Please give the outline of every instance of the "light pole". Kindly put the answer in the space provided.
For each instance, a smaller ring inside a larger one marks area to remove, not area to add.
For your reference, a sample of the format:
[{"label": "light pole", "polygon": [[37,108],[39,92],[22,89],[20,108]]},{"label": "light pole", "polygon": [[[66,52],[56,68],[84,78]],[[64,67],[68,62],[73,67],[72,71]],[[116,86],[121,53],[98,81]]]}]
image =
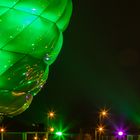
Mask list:
[{"label": "light pole", "polygon": [[49,138],[49,134],[53,132],[54,130],[54,129],[51,125],[53,124],[50,124],[50,120],[54,119],[56,115],[54,111],[49,111],[47,114],[47,131],[46,135],[47,139]]},{"label": "light pole", "polygon": [[[99,140],[100,140],[101,134],[104,133],[105,129],[103,125],[100,125],[95,129],[95,140],[98,140],[98,136],[99,136]],[[98,134],[99,134],[99,135]]]},{"label": "light pole", "polygon": [[97,140],[97,129],[95,127],[95,140]]},{"label": "light pole", "polygon": [[1,128],[0,130],[1,134],[1,140],[3,140],[3,134],[5,130],[3,129],[5,128]]},{"label": "light pole", "polygon": [[47,117],[47,124],[49,128],[50,126],[50,120],[54,119],[56,114],[55,113],[54,111],[49,111]]},{"label": "light pole", "polygon": [[[109,114],[107,109],[102,109],[99,111],[99,116],[98,116],[98,124],[100,125],[97,128],[95,128],[95,140],[98,140],[98,138],[99,138],[99,140],[100,140],[101,134],[104,132],[104,126],[103,126],[103,118],[108,117],[108,114]],[[99,137],[98,136],[99,136]]]},{"label": "light pole", "polygon": [[99,113],[99,124],[103,123],[102,122],[102,118],[108,117],[108,110],[104,109],[102,109]]},{"label": "light pole", "polygon": [[101,135],[104,131],[104,127],[102,126],[100,126],[99,129],[99,140],[101,139]]}]

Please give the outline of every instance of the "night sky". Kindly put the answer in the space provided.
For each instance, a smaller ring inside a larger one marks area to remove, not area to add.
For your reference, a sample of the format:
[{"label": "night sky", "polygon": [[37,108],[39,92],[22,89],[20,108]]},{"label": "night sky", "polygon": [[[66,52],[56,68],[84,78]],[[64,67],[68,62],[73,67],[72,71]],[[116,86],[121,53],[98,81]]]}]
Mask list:
[{"label": "night sky", "polygon": [[20,115],[11,119],[34,123],[34,122],[43,123],[46,118],[46,114],[49,109],[54,109],[57,115],[56,119],[62,118],[65,122],[67,124],[73,123],[73,127],[91,127],[95,125],[97,118],[99,109],[105,107],[110,109],[111,119],[114,123],[118,123],[120,119],[126,126],[130,121],[133,125],[140,126],[140,49],[140,15],[139,8],[140,2],[135,1],[121,0],[117,1],[113,0],[75,0],[73,3],[73,14],[69,25],[67,29],[64,33],[64,43],[60,54],[55,62],[51,65],[50,70],[49,77],[46,84],[39,94],[35,96],[30,108]]}]

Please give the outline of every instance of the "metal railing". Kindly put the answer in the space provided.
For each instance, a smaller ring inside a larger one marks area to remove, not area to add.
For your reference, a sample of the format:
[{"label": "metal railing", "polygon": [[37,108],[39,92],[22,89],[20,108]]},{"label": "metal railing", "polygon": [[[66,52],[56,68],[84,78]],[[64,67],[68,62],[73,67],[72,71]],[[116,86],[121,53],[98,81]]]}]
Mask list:
[{"label": "metal railing", "polygon": [[0,140],[48,140],[48,133],[46,132],[1,132],[0,135]]}]

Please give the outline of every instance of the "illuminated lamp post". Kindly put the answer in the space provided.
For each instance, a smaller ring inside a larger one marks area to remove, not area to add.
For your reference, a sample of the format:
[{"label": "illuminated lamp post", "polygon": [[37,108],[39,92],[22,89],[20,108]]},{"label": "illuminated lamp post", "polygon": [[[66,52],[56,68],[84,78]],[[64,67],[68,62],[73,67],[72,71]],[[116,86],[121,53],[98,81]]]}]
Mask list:
[{"label": "illuminated lamp post", "polygon": [[5,130],[3,129],[5,128],[1,128],[0,130],[1,134],[1,140],[3,140],[3,134]]},{"label": "illuminated lamp post", "polygon": [[99,124],[103,123],[102,122],[102,118],[108,117],[108,110],[104,109],[102,109],[99,113]]},{"label": "illuminated lamp post", "polygon": [[48,140],[49,134],[50,133],[54,131],[54,128],[53,127],[49,127],[51,126],[50,121],[50,120],[55,119],[56,113],[55,115],[55,111],[49,111],[47,114],[47,128],[46,137]]},{"label": "illuminated lamp post", "polygon": [[95,130],[95,140],[97,140],[97,135],[98,137],[97,133],[98,135],[99,133],[99,139],[100,140],[101,134],[104,133],[105,129],[103,125],[99,125]]},{"label": "illuminated lamp post", "polygon": [[117,131],[117,136],[119,140],[122,139],[123,140],[125,135],[124,129],[123,131],[122,129]]},{"label": "illuminated lamp post", "polygon": [[99,112],[98,120],[99,122],[98,121],[99,126],[96,130],[95,128],[95,140],[97,140],[97,135],[99,132],[99,140],[100,140],[101,133],[104,132],[104,128],[101,126],[103,126],[102,122],[103,123],[102,119],[103,121],[103,118],[108,117],[108,113],[109,114],[107,109],[101,109]]},{"label": "illuminated lamp post", "polygon": [[118,134],[118,136],[123,136],[124,135],[123,131],[119,131]]},{"label": "illuminated lamp post", "polygon": [[100,125],[102,126],[99,126],[98,130],[99,134],[99,140],[101,139],[101,134],[104,133],[104,126]]},{"label": "illuminated lamp post", "polygon": [[38,136],[37,133],[35,133],[34,140],[38,140]]},{"label": "illuminated lamp post", "polygon": [[48,122],[47,126],[48,125],[49,128],[50,126],[50,120],[54,119],[56,114],[55,113],[54,111],[49,111],[48,114],[47,118],[48,120],[47,124]]},{"label": "illuminated lamp post", "polygon": [[49,130],[50,132],[54,132],[54,128],[52,126]]}]

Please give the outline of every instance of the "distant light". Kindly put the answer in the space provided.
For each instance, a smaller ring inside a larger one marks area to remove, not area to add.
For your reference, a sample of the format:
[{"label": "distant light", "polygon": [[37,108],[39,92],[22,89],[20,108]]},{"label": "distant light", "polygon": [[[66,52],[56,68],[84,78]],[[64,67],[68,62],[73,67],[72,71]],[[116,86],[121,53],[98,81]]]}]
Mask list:
[{"label": "distant light", "polygon": [[124,133],[121,131],[119,131],[118,134],[120,136],[122,136]]},{"label": "distant light", "polygon": [[104,133],[105,129],[105,126],[101,125],[99,125],[97,129],[99,131],[97,132]]},{"label": "distant light", "polygon": [[48,116],[51,120],[52,119],[55,117],[55,112],[54,111],[50,111],[49,113],[48,111]]},{"label": "distant light", "polygon": [[56,132],[56,135],[61,136],[62,134],[62,132]]},{"label": "distant light", "polygon": [[50,129],[50,132],[53,132],[54,130],[54,128],[52,126]]},{"label": "distant light", "polygon": [[52,111],[50,114],[51,118],[54,114]]},{"label": "distant light", "polygon": [[104,110],[102,113],[103,116],[107,114],[106,113]]},{"label": "distant light", "polygon": [[102,131],[104,129],[101,127],[100,126],[99,131]]},{"label": "distant light", "polygon": [[5,131],[4,128],[1,128],[0,131],[3,132]]},{"label": "distant light", "polygon": [[109,116],[108,115],[108,110],[106,109],[101,109],[100,112],[100,116],[105,117]]},{"label": "distant light", "polygon": [[36,135],[34,138],[34,140],[37,140],[38,139]]}]

